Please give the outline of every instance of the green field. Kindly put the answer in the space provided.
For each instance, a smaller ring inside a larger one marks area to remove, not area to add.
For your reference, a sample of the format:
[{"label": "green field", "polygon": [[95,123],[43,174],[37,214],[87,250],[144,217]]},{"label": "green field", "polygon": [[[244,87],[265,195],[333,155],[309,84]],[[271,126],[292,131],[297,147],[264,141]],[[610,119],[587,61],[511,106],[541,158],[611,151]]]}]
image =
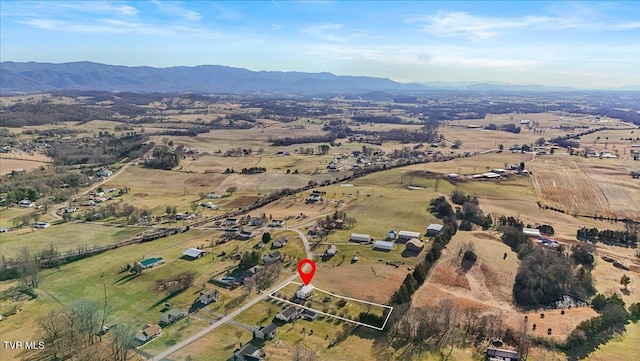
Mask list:
[{"label": "green field", "polygon": [[33,253],[48,248],[52,245],[57,248],[59,252],[64,253],[77,250],[78,247],[85,247],[90,249],[115,243],[129,239],[140,233],[144,233],[146,229],[131,227],[120,227],[108,226],[92,223],[63,223],[65,224],[53,225],[44,229],[36,229],[26,228],[22,230],[4,233],[0,239],[0,254],[8,258],[16,257],[21,248],[26,247]]}]

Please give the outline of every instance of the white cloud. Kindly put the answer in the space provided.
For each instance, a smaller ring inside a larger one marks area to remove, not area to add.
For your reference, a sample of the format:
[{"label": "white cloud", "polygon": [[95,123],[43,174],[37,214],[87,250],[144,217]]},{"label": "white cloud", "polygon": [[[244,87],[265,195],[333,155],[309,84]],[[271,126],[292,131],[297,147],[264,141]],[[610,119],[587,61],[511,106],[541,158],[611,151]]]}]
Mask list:
[{"label": "white cloud", "polygon": [[608,31],[636,29],[640,28],[640,21],[599,21],[592,16],[588,18],[581,14],[561,16],[533,15],[514,18],[488,17],[469,14],[465,12],[442,11],[432,15],[409,17],[406,22],[412,24],[417,24],[421,29],[439,37],[465,36],[475,40],[487,39],[518,31],[540,29],[548,30],[577,29],[588,31]]},{"label": "white cloud", "polygon": [[344,28],[342,24],[319,24],[306,27],[302,31],[303,34],[308,35],[320,40],[332,42],[346,42],[350,39],[342,35],[337,34],[337,32]]},{"label": "white cloud", "polygon": [[198,21],[202,19],[202,15],[195,11],[187,9],[180,4],[182,3],[171,1],[159,1],[155,0],[157,1],[152,1],[157,7],[160,11],[167,14],[172,15],[191,21]]}]

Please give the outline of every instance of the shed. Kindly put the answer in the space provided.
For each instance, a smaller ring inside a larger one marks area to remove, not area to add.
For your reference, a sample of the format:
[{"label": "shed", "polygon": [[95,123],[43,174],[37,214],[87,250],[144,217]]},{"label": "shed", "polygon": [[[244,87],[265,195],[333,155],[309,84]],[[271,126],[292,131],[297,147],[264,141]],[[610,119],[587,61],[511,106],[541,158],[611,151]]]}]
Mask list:
[{"label": "shed", "polygon": [[184,257],[190,259],[196,259],[204,257],[206,255],[206,251],[200,249],[194,248],[190,248],[183,252]]},{"label": "shed", "polygon": [[500,361],[516,361],[520,360],[518,353],[515,351],[501,349],[487,348],[485,355],[485,360]]},{"label": "shed", "polygon": [[310,284],[302,286],[296,291],[296,297],[297,297],[304,300],[304,299],[308,299],[310,297],[314,290],[314,286]]},{"label": "shed", "polygon": [[364,243],[368,243],[369,242],[371,238],[369,234],[366,234],[352,233],[350,240],[352,242]]},{"label": "shed", "polygon": [[376,250],[390,251],[394,248],[394,244],[393,242],[383,241],[375,241],[373,249]]},{"label": "shed", "polygon": [[427,228],[427,236],[434,236],[436,235],[442,230],[444,226],[441,224],[430,224]]},{"label": "shed", "polygon": [[392,241],[396,239],[397,233],[395,230],[390,230],[387,235],[387,240],[392,240]]},{"label": "shed", "polygon": [[50,226],[50,223],[46,222],[37,222],[34,224],[34,228],[42,229],[46,228]]},{"label": "shed", "polygon": [[405,246],[407,251],[415,252],[419,252],[418,253],[422,251],[424,247],[424,242],[421,241],[416,238],[414,238],[406,242]]},{"label": "shed", "polygon": [[539,229],[535,228],[525,228],[527,227],[523,228],[523,232],[526,236],[535,237],[541,237],[541,233]]},{"label": "shed", "polygon": [[398,241],[401,242],[405,242],[413,238],[417,238],[420,239],[422,235],[418,232],[407,231],[401,230],[398,234]]}]

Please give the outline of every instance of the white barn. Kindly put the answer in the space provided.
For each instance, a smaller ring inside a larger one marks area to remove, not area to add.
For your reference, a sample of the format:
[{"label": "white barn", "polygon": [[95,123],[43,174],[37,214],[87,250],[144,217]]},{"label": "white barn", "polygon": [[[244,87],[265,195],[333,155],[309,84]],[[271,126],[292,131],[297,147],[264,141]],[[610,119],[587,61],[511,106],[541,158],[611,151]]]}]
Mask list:
[{"label": "white barn", "polygon": [[350,240],[352,242],[365,243],[369,242],[371,238],[369,234],[366,234],[352,233]]},{"label": "white barn", "polygon": [[421,236],[420,232],[416,232],[408,231],[401,230],[398,234],[398,241],[406,242],[407,241],[414,238],[420,239],[422,237]]}]

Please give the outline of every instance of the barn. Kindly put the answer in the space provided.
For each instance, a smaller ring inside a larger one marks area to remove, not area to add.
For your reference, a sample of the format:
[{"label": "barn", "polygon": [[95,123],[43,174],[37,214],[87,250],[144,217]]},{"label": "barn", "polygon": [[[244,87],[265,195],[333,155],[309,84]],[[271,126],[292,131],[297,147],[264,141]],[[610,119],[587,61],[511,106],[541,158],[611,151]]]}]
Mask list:
[{"label": "barn", "polygon": [[373,249],[376,250],[389,251],[393,250],[394,246],[394,244],[393,242],[383,241],[375,241]]},{"label": "barn", "polygon": [[438,234],[443,228],[443,225],[439,224],[430,224],[427,228],[427,236],[434,236]]},{"label": "barn", "polygon": [[201,258],[205,256],[206,255],[206,251],[200,249],[194,248],[188,248],[187,250],[183,252],[183,255],[185,259],[187,259],[192,260]]},{"label": "barn", "polygon": [[416,238],[414,238],[406,242],[405,246],[407,251],[413,252],[417,252],[418,253],[422,251],[424,247],[424,242],[423,242]]},{"label": "barn", "polygon": [[352,233],[350,240],[352,242],[363,243],[367,243],[370,241],[371,237],[369,234],[366,234]]},{"label": "barn", "polygon": [[418,232],[407,231],[401,230],[398,234],[398,242],[405,242],[411,239],[415,238],[420,239],[422,235]]}]

